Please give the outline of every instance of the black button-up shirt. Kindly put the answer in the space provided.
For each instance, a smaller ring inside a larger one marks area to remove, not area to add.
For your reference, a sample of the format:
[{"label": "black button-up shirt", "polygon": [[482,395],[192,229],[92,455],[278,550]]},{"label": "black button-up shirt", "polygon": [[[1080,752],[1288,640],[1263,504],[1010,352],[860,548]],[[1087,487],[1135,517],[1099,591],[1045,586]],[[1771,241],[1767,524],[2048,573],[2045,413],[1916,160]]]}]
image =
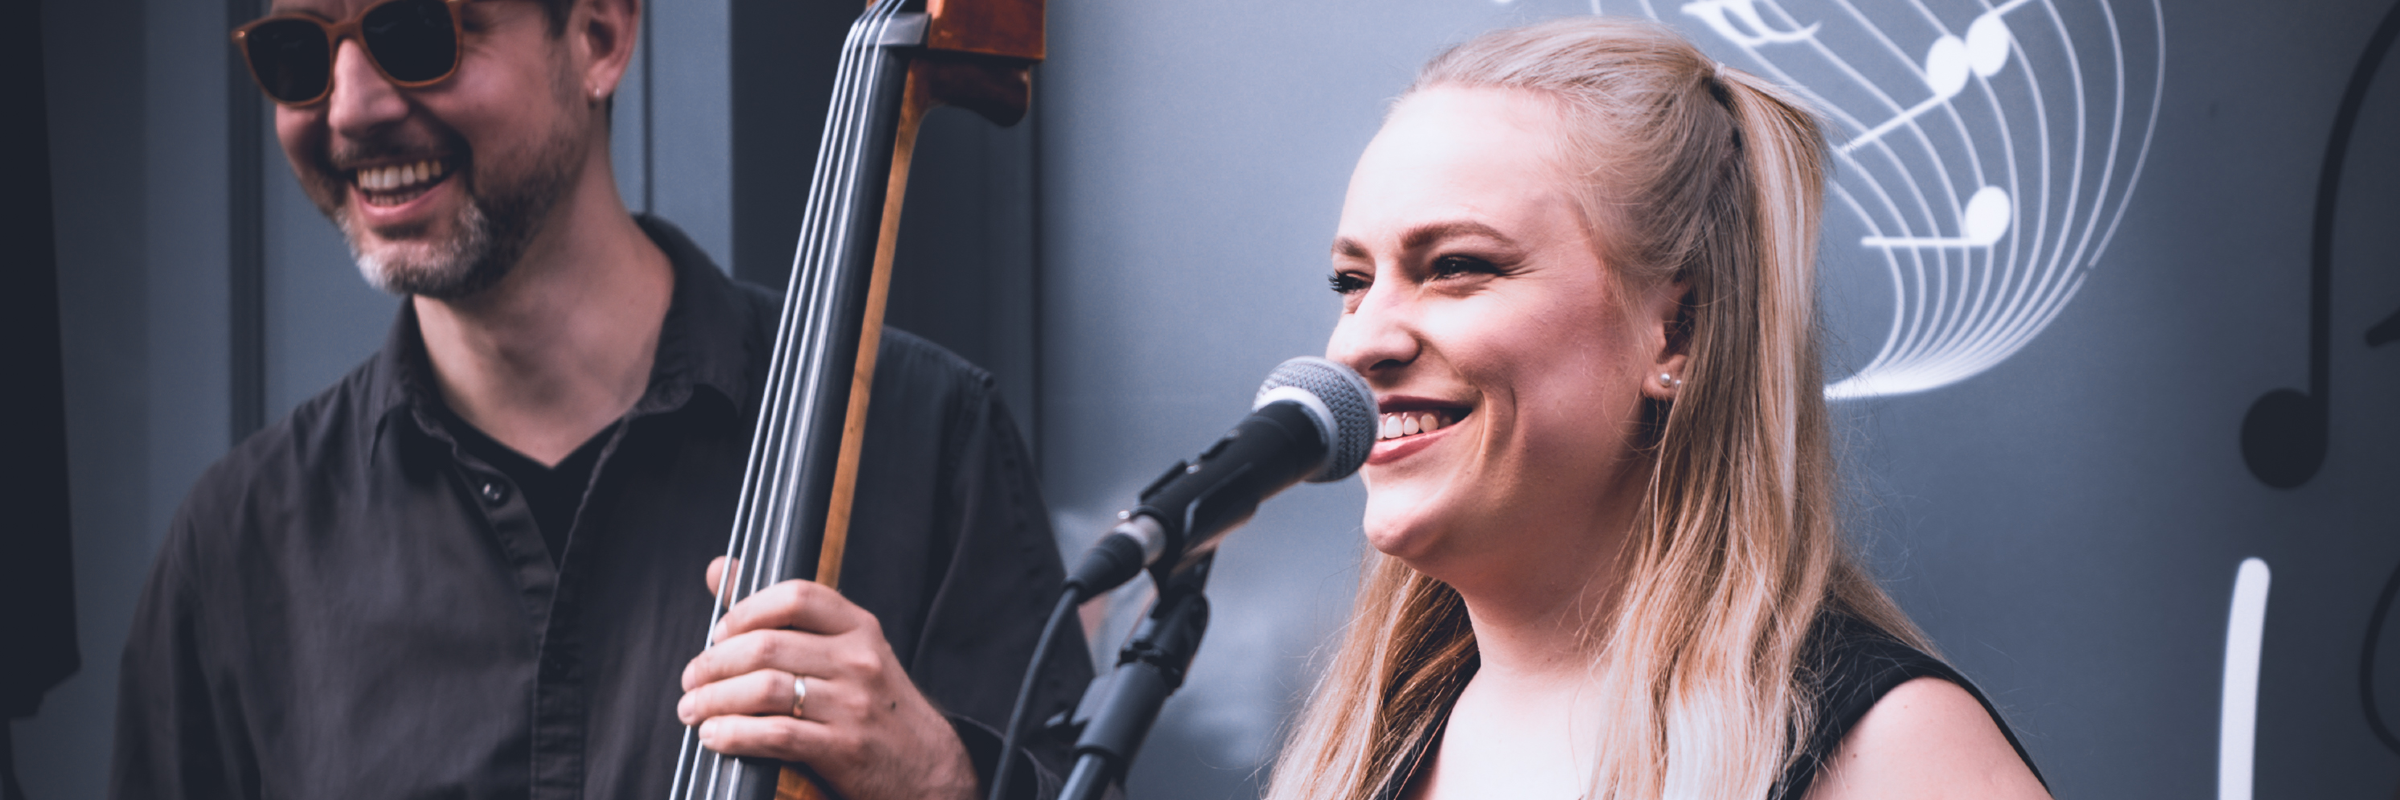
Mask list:
[{"label": "black button-up shirt", "polygon": [[[609,433],[555,561],[528,504],[503,473],[459,446],[434,387],[413,313],[405,302],[384,349],[337,384],[241,444],[204,474],[176,516],[141,603],[124,656],[112,793],[125,798],[664,798],[683,728],[674,718],[681,670],[703,643],[712,601],[702,579],[706,563],[725,551],[780,302],[761,289],[728,280],[671,225],[641,220],[675,265],[674,291],[645,395]],[[879,358],[843,591],[879,619],[888,642],[925,695],[951,718],[987,779],[1018,681],[1063,574],[1023,444],[985,373],[917,337],[887,330]],[[1031,708],[1038,720],[1070,705],[1091,673],[1079,635],[1069,630]],[[1044,790],[1063,772],[1065,745],[1046,738],[1030,747]]]}]

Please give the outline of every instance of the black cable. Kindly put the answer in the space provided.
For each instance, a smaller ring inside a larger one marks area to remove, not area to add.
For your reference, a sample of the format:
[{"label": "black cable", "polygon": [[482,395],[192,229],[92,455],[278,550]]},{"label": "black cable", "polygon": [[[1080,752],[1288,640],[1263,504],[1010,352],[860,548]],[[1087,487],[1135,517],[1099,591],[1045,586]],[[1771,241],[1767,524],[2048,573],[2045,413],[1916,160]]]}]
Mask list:
[{"label": "black cable", "polygon": [[1081,591],[1078,586],[1071,584],[1062,591],[1056,606],[1043,627],[1031,660],[1024,674],[1003,734],[1002,745],[988,795],[989,800],[1003,800],[1011,773],[1019,736],[1030,699],[1061,624],[1079,604]]}]

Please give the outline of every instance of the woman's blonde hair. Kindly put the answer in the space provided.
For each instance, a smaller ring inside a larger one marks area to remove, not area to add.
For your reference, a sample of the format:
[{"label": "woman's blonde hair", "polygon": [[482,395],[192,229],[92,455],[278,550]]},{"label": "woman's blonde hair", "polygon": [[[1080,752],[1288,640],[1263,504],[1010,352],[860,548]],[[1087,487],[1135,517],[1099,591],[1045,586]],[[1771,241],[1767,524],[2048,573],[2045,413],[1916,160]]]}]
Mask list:
[{"label": "woman's blonde hair", "polygon": [[[1591,778],[1592,798],[1764,798],[1811,727],[1811,693],[1801,660],[1812,624],[1828,609],[1848,614],[1923,648],[1922,637],[1857,564],[1840,540],[1814,308],[1814,261],[1827,158],[1824,136],[1803,103],[1780,86],[1718,64],[1672,30],[1650,22],[1583,17],[1488,33],[1438,56],[1422,70],[1409,93],[1440,87],[1499,88],[1537,93],[1553,101],[1561,117],[1563,168],[1582,183],[1583,211],[1614,280],[1629,288],[1682,283],[1688,293],[1674,336],[1689,359],[1674,401],[1650,405],[1647,450],[1654,464],[1640,521],[1625,537],[1625,579],[1606,619],[1593,620],[1593,674],[1603,728]],[[1406,774],[1411,746],[1431,733],[1478,653],[1462,600],[1452,589],[1388,557],[1370,553],[1352,623],[1274,771],[1272,800],[1366,799]]]}]

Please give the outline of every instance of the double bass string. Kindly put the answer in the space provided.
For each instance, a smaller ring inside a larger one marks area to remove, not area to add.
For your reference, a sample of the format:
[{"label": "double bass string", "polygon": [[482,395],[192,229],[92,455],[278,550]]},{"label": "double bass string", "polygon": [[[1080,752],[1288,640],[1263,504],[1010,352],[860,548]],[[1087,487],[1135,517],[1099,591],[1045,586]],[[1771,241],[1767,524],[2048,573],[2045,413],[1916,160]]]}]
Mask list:
[{"label": "double bass string", "polygon": [[[860,181],[872,88],[887,67],[877,51],[900,0],[882,0],[851,28],[838,70],[833,105],[820,145],[807,211],[802,223],[802,244],[787,291],[735,515],[735,529],[727,550],[729,574],[720,576],[704,647],[715,645],[715,623],[734,601],[781,580],[790,539],[799,454],[797,435],[818,412],[812,390],[822,379],[834,313],[833,287],[842,271],[839,255],[855,225],[854,193],[841,190]],[[718,784],[728,773],[726,756],[699,746],[694,728],[687,727],[680,744],[670,797],[679,799],[694,796],[700,772],[708,773],[704,797],[731,795],[739,786]],[[797,390],[802,397],[796,409],[790,396]],[[795,372],[808,386],[794,386]]]},{"label": "double bass string", "polygon": [[829,230],[839,230],[842,213],[830,225],[822,218],[842,177],[852,172],[849,150],[854,149],[853,137],[843,136],[842,118],[855,105],[864,25],[852,28],[835,92],[836,102],[820,145],[819,162],[830,166],[816,172],[802,229],[802,249],[796,256],[770,381],[774,396],[767,407],[775,411],[771,431],[762,426],[761,433],[773,453],[770,476],[762,486],[751,487],[769,495],[763,510],[755,509],[742,532],[745,550],[753,551],[776,543],[777,552],[756,559],[739,591],[743,596],[775,583],[783,558],[779,541],[789,529],[795,452],[793,430],[814,415],[810,395],[803,390],[800,409],[791,408],[792,348],[799,348],[812,362],[821,357],[823,333],[809,323],[822,312],[814,302],[828,291],[828,269],[821,246]]},{"label": "double bass string", "polygon": [[[756,591],[757,577],[773,571],[767,560],[759,557],[773,515],[770,510],[781,497],[780,487],[789,459],[789,365],[792,348],[804,345],[791,331],[805,313],[799,300],[813,284],[806,256],[796,258],[778,328],[763,396],[736,514],[734,534],[728,546],[726,573],[720,576],[705,647],[715,645],[715,620],[720,619],[732,601]],[[721,796],[716,783],[726,775],[722,754],[695,747],[696,731],[688,727],[679,753],[678,790],[681,798],[684,756],[697,749],[706,764],[707,796]],[[858,30],[854,27],[844,48],[843,67],[844,83],[853,65]],[[837,108],[846,102],[847,89],[837,85],[834,97]],[[832,143],[830,138],[820,146],[819,163],[825,163],[824,145]],[[814,227],[805,220],[801,230],[805,237]],[[809,205],[812,212],[819,206],[814,196]],[[762,486],[760,475],[769,476]]]},{"label": "double bass string", "polygon": [[[849,375],[832,375],[824,365],[833,354],[831,345],[841,318],[837,287],[846,269],[843,259],[857,224],[857,187],[873,177],[863,174],[868,138],[874,134],[868,115],[875,89],[888,65],[878,52],[898,1],[885,0],[854,28],[869,32],[853,52],[862,62],[841,76],[851,84],[842,88],[849,101],[833,108],[819,154],[837,159],[835,168],[818,172],[819,185],[812,187],[815,198],[829,207],[830,216],[813,220],[815,235],[804,240],[809,252],[810,304],[800,338],[810,368],[799,370],[801,406],[796,415],[799,434],[780,437],[786,450],[776,463],[793,476],[780,476],[770,485],[778,499],[767,506],[775,518],[762,533],[775,551],[762,560],[769,566],[753,574],[752,592],[791,576],[780,574],[790,557],[792,516],[799,508],[789,495],[797,492],[805,465],[798,463],[793,445],[815,428],[813,424],[827,409],[817,407],[824,381],[848,381]],[[837,142],[838,149],[825,147],[827,140]]]}]

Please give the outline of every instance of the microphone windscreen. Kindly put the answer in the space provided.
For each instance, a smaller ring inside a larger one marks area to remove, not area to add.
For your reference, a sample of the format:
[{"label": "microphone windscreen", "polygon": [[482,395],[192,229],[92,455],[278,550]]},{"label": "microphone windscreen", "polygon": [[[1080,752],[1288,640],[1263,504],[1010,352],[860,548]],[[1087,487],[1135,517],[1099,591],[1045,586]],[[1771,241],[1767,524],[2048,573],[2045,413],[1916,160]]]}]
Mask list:
[{"label": "microphone windscreen", "polygon": [[1282,400],[1294,400],[1306,409],[1326,443],[1327,457],[1319,469],[1304,479],[1311,482],[1333,482],[1349,476],[1362,465],[1376,439],[1376,404],[1371,389],[1362,377],[1346,366],[1319,357],[1301,356],[1282,362],[1263,382],[1254,401],[1254,409]]}]

